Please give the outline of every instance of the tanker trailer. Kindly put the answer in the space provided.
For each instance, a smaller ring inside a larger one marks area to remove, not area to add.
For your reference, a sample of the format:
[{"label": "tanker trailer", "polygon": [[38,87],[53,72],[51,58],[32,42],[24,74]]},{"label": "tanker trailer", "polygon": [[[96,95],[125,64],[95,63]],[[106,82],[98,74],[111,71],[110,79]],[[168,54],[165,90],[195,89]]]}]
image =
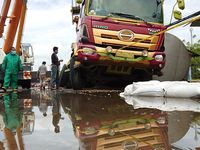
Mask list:
[{"label": "tanker trailer", "polygon": [[187,74],[189,69],[191,58],[190,52],[188,50],[181,40],[174,35],[170,34],[171,33],[166,33],[165,36],[165,46],[166,62],[165,66],[162,71],[163,73],[163,75],[158,77],[159,76],[154,76],[153,79],[161,81],[178,81],[187,79]]}]

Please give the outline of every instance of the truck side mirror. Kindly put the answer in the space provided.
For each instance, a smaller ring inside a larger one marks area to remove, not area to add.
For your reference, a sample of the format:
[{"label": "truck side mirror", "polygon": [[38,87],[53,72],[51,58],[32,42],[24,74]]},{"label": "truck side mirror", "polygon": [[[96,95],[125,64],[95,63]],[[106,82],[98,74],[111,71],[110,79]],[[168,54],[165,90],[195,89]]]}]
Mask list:
[{"label": "truck side mirror", "polygon": [[71,11],[73,15],[75,14],[79,14],[80,12],[80,6],[79,5],[77,6],[72,7]]},{"label": "truck side mirror", "polygon": [[77,5],[78,4],[81,4],[82,2],[82,0],[76,0]]},{"label": "truck side mirror", "polygon": [[183,10],[185,8],[185,4],[184,0],[177,0],[178,5],[179,9]]},{"label": "truck side mirror", "polygon": [[180,20],[182,19],[182,13],[179,11],[177,10],[176,9],[173,13],[175,19]]}]

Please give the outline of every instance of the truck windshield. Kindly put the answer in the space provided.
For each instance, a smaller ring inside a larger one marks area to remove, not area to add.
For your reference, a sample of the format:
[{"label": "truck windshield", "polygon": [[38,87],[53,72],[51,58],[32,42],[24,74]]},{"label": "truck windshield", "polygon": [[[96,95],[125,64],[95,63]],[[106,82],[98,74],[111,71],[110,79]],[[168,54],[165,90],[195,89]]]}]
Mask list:
[{"label": "truck windshield", "polygon": [[88,14],[91,15],[106,16],[108,17],[113,16],[123,18],[127,18],[137,20],[144,20],[148,22],[163,23],[163,17],[162,4],[161,0],[89,0]]}]

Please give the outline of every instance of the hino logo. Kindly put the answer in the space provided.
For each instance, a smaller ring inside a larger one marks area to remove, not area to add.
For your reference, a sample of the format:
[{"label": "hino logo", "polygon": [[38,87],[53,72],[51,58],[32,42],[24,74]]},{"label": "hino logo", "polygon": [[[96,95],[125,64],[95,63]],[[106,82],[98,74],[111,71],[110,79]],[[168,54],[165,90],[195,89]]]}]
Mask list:
[{"label": "hino logo", "polygon": [[132,41],[134,38],[134,34],[131,30],[123,29],[124,30],[120,30],[118,36],[119,39],[123,41]]},{"label": "hino logo", "polygon": [[152,29],[148,28],[149,34],[153,34],[157,33],[161,31],[160,29]]},{"label": "hino logo", "polygon": [[97,25],[93,25],[94,28],[104,29],[108,29],[108,26]]}]

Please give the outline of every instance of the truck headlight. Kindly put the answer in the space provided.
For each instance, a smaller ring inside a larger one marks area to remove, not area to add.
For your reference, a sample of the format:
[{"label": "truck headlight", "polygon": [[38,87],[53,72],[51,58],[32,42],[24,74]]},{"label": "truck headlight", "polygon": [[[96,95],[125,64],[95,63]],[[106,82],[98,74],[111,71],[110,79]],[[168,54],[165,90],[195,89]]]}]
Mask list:
[{"label": "truck headlight", "polygon": [[143,56],[148,56],[148,51],[147,50],[143,50],[142,53]]},{"label": "truck headlight", "polygon": [[165,117],[161,117],[157,118],[156,122],[161,125],[162,125],[166,123],[166,121]]},{"label": "truck headlight", "polygon": [[112,53],[112,47],[111,46],[107,46],[106,49],[107,53]]},{"label": "truck headlight", "polygon": [[146,123],[145,125],[144,123],[144,128],[146,129],[150,129],[151,128],[151,124],[150,123]]},{"label": "truck headlight", "polygon": [[83,47],[82,52],[87,55],[91,55],[95,53],[95,50],[91,48],[84,48]]},{"label": "truck headlight", "polygon": [[98,129],[97,131],[96,128],[92,127],[86,127],[84,130],[84,134],[87,135],[91,135],[97,133]]},{"label": "truck headlight", "polygon": [[114,136],[115,134],[115,130],[114,129],[110,129],[109,128],[108,133],[110,136]]},{"label": "truck headlight", "polygon": [[156,55],[155,58],[155,60],[159,62],[163,61],[163,56],[161,55]]}]

